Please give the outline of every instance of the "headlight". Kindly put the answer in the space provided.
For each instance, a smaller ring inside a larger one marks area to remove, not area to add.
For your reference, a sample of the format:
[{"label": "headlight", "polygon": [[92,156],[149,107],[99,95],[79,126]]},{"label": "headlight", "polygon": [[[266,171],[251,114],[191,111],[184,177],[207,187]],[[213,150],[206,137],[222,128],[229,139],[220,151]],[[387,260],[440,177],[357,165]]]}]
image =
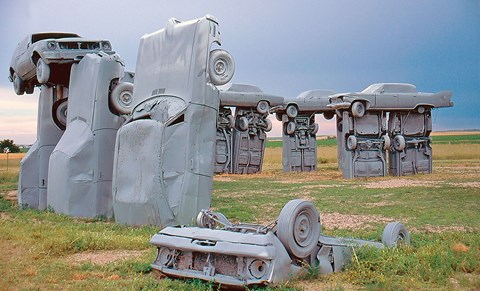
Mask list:
[{"label": "headlight", "polygon": [[55,50],[57,47],[57,43],[53,41],[51,41],[47,43],[47,48],[51,50]]},{"label": "headlight", "polygon": [[110,43],[106,42],[102,42],[102,49],[105,50],[111,50],[111,46]]},{"label": "headlight", "polygon": [[252,261],[248,268],[250,275],[257,279],[259,279],[263,277],[266,274],[268,265],[262,260],[256,259]]},{"label": "headlight", "polygon": [[159,248],[158,249],[158,254],[156,259],[156,263],[160,265],[167,266],[167,267],[172,265],[173,263],[173,250],[170,249],[165,247],[161,247]]}]

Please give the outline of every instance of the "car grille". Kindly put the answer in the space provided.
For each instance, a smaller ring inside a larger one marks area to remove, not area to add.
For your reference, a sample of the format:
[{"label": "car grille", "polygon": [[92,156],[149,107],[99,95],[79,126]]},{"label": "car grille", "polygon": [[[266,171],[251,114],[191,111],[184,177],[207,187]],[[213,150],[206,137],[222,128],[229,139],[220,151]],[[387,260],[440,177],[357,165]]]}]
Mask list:
[{"label": "car grille", "polygon": [[236,256],[213,253],[207,254],[209,253],[195,252],[186,252],[180,251],[176,259],[176,264],[175,264],[178,269],[189,269],[193,270],[202,271],[208,266],[208,261],[215,269],[215,273],[230,276],[237,276],[239,271],[238,266],[237,258]]},{"label": "car grille", "polygon": [[59,45],[60,49],[73,50],[99,50],[100,48],[100,43],[98,42],[59,42]]}]

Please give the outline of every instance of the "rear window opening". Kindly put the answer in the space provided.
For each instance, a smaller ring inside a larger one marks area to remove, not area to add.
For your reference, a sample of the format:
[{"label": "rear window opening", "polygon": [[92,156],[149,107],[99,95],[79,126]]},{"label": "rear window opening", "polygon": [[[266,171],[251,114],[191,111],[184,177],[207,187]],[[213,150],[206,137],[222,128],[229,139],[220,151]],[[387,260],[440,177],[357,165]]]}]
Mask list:
[{"label": "rear window opening", "polygon": [[167,125],[167,126],[171,126],[179,123],[184,122],[184,114],[179,115],[175,120],[174,120]]},{"label": "rear window opening", "polygon": [[33,34],[32,37],[31,42],[33,43],[37,42],[41,40],[48,39],[57,39],[75,37],[81,37],[77,34],[73,33],[39,33],[37,34]]}]

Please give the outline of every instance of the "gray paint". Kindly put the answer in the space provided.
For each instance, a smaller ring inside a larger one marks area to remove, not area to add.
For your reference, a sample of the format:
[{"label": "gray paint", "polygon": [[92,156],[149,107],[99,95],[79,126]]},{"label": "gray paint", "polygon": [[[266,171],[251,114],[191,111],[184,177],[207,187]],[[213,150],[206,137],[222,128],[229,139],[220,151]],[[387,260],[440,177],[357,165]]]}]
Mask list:
[{"label": "gray paint", "polygon": [[20,206],[43,210],[47,208],[47,193],[49,158],[51,153],[62,136],[63,131],[54,124],[52,116],[52,110],[53,104],[57,98],[65,98],[68,91],[60,86],[58,88],[42,85],[39,100],[37,123],[37,140],[26,155],[22,160],[20,166],[19,188],[18,201]]},{"label": "gray paint", "polygon": [[390,175],[398,176],[418,174],[422,173],[425,174],[432,173],[433,169],[432,158],[431,138],[429,137],[432,130],[431,110],[428,110],[423,113],[411,112],[406,113],[400,112],[391,112],[389,118],[389,134],[391,139],[395,144],[395,138],[400,135],[405,141],[405,148],[400,150],[394,146],[391,147],[389,154],[389,171]]},{"label": "gray paint", "polygon": [[[339,140],[338,146],[341,152],[339,160],[344,178],[349,179],[359,177],[371,177],[386,176],[387,172],[387,168],[386,151],[382,137],[386,135],[386,117],[384,113],[380,112],[372,112],[366,113],[362,118],[353,117],[349,111],[342,111],[342,136]],[[355,148],[349,147],[348,144],[351,139],[357,140]]]},{"label": "gray paint", "polygon": [[[317,148],[315,126],[315,115],[313,114],[304,115],[300,113],[294,118],[290,118],[285,114],[282,115],[282,135],[283,139],[282,152],[282,158],[283,172],[305,172],[316,171],[317,167]],[[290,123],[295,125],[295,131],[289,134],[286,130]]]},{"label": "gray paint", "polygon": [[87,54],[79,63],[72,66],[70,83],[67,126],[66,130],[50,157],[48,190],[49,188],[48,204],[57,212],[77,217],[94,217],[99,216],[112,217],[113,213],[111,193],[111,186],[113,162],[113,152],[117,130],[125,119],[112,113],[109,108],[109,91],[112,83],[121,78],[124,74],[122,60],[116,55],[101,54]]},{"label": "gray paint", "polygon": [[[328,107],[329,101],[329,96],[336,93],[330,90],[323,90],[316,89],[303,92],[293,99],[285,99],[283,106],[276,109],[276,115],[278,120],[282,121],[282,135],[283,139],[282,158],[283,172],[292,172],[290,171],[303,172],[316,171],[317,167],[317,153],[316,134],[320,126],[315,121],[315,114],[324,114],[325,117],[330,119],[334,114],[334,110]],[[291,114],[289,109],[294,109],[298,114]]]},{"label": "gray paint", "polygon": [[232,136],[233,136],[232,132],[235,122],[235,120],[233,116],[230,108],[225,107],[221,106],[219,109],[219,113],[217,123],[217,129],[215,143],[215,151],[214,168],[214,172],[218,174],[223,173],[232,173],[232,162],[233,152],[232,141],[233,143]]},{"label": "gray paint", "polygon": [[113,196],[113,204],[116,222],[134,225],[152,224],[157,225],[186,224],[191,223],[198,210],[210,207],[213,178],[215,136],[219,102],[218,89],[210,83],[207,67],[211,45],[219,40],[218,24],[212,16],[202,18],[186,22],[170,19],[165,28],[142,37],[138,55],[133,96],[134,107],[131,119],[118,130],[116,142],[112,190]]},{"label": "gray paint", "polygon": [[220,111],[219,120],[217,126],[217,130],[215,168],[215,173],[253,174],[261,172],[262,168],[266,138],[266,132],[270,131],[272,126],[271,122],[268,118],[268,114],[272,108],[282,105],[284,98],[263,92],[259,87],[253,85],[243,84],[229,83],[219,87],[220,104],[221,108],[230,107],[235,108],[235,117],[233,121],[224,112]]},{"label": "gray paint", "polygon": [[[318,268],[319,274],[327,274],[342,271],[351,260],[354,248],[365,246],[380,248],[397,245],[401,238],[407,246],[410,241],[409,233],[403,225],[397,222],[387,224],[382,235],[382,243],[358,239],[331,237],[322,234],[319,214],[315,207],[308,201],[298,199],[291,201],[284,206],[277,220],[267,225],[248,224],[244,223],[235,224],[229,221],[223,214],[203,209],[197,217],[197,227],[166,227],[152,237],[150,243],[157,247],[158,255],[151,266],[163,274],[174,277],[193,278],[219,283],[225,286],[268,285],[277,285],[306,273],[308,268]],[[293,245],[300,250],[314,248],[298,257],[292,253]],[[289,208],[292,203],[299,207]]]},{"label": "gray paint", "polygon": [[[330,96],[330,103],[328,107],[337,110],[338,162],[345,178],[384,176],[387,174],[387,162],[386,149],[390,147],[388,168],[391,175],[400,175],[432,172],[432,159],[429,135],[432,129],[430,110],[437,107],[452,107],[451,92],[425,93],[417,92],[415,85],[398,83],[378,83],[370,86],[361,92],[349,93],[341,93]],[[389,140],[392,145],[396,142],[395,136],[399,136],[405,143],[405,149],[397,150],[392,146],[388,146]],[[388,135],[386,127],[386,115],[389,111]],[[352,140],[356,144],[355,148],[351,148]]]}]

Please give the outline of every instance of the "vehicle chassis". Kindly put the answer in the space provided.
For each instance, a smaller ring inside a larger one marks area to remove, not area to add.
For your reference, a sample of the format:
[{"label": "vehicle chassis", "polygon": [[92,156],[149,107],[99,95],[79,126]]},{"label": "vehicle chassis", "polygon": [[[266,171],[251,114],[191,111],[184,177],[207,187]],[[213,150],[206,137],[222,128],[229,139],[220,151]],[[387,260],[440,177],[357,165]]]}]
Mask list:
[{"label": "vehicle chassis", "polygon": [[195,278],[228,286],[237,286],[278,284],[303,274],[308,267],[317,268],[320,274],[327,274],[341,271],[352,258],[353,247],[368,246],[378,248],[406,245],[410,244],[410,236],[404,225],[398,222],[390,222],[384,229],[382,236],[382,243],[358,239],[329,237],[321,233],[320,214],[311,202],[299,198],[288,202],[283,208],[277,220],[267,225],[245,224],[233,224],[223,214],[203,209],[197,217],[197,227],[166,227],[152,237],[150,243],[158,249],[157,257],[151,266],[158,274],[181,278]]}]

